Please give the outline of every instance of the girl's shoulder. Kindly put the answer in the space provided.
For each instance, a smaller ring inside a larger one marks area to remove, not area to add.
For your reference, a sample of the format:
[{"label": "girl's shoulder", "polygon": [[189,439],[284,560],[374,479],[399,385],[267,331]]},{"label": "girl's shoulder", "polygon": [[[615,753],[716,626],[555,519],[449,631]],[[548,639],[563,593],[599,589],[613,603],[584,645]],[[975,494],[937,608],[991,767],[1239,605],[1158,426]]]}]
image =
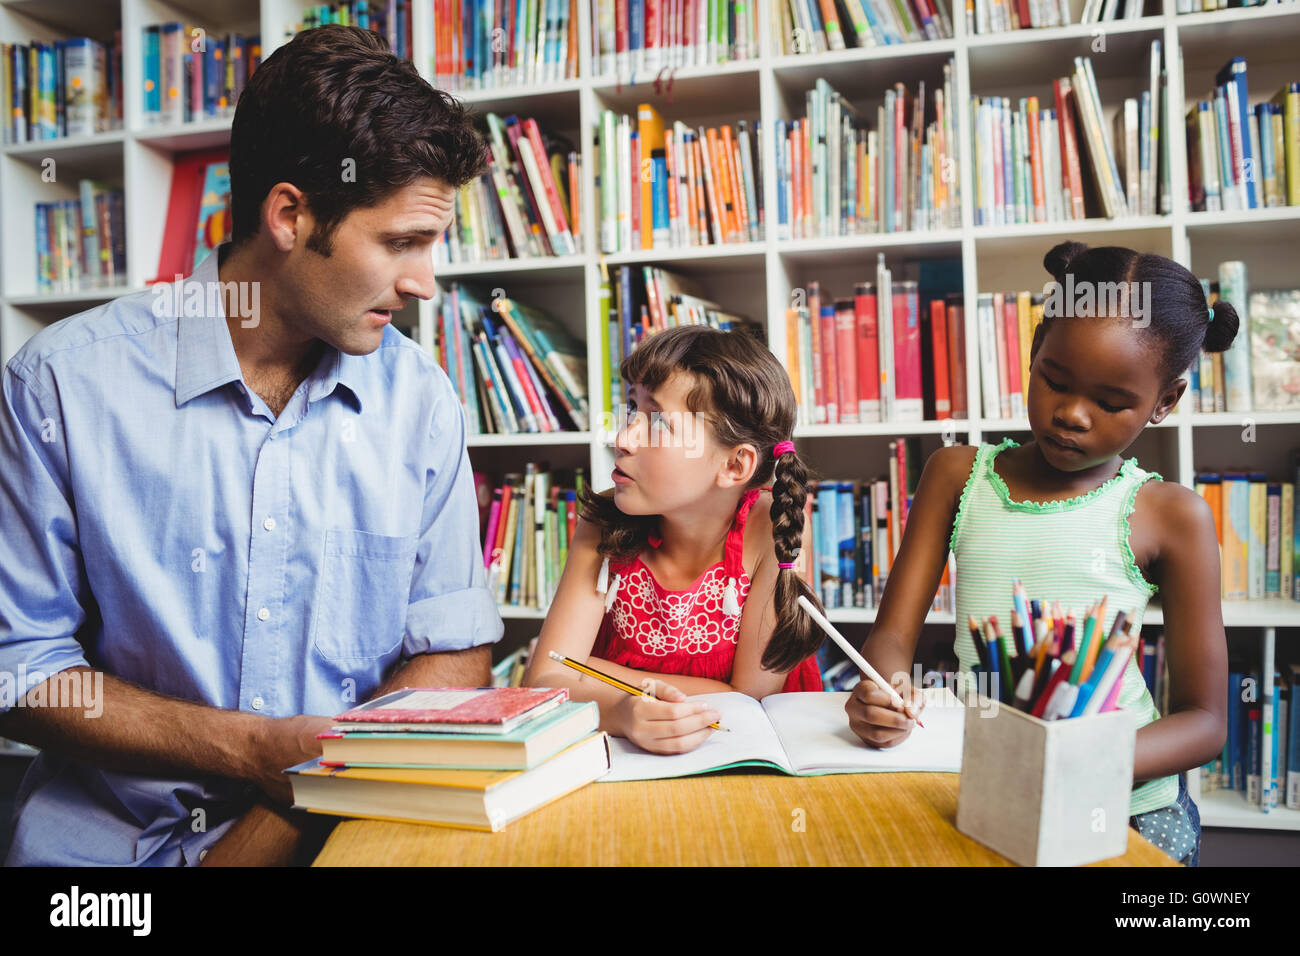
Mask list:
[{"label": "girl's shoulder", "polygon": [[963,445],[946,446],[939,448],[927,458],[924,466],[923,475],[938,483],[940,491],[945,499],[951,498],[954,508],[958,502],[974,467],[979,451],[979,446]]}]

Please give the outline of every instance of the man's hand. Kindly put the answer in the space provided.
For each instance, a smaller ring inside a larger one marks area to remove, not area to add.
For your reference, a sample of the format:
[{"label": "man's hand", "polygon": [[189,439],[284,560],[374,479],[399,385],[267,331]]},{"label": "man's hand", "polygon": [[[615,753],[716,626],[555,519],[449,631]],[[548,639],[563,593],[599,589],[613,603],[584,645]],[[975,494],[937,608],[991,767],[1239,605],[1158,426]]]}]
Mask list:
[{"label": "man's hand", "polygon": [[283,771],[288,768],[321,755],[322,747],[315,735],[330,729],[334,718],[314,715],[300,715],[268,721],[263,733],[258,738],[252,780],[277,804],[292,805],[292,789],[289,779]]}]

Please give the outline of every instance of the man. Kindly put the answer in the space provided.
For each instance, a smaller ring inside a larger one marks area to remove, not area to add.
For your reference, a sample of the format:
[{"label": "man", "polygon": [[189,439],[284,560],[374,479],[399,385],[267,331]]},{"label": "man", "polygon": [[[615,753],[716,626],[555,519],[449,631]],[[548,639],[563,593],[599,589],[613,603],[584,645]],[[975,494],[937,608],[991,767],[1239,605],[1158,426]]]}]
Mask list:
[{"label": "man", "polygon": [[339,711],[397,686],[481,686],[502,624],[485,584],[461,405],[437,363],[389,325],[395,309],[435,293],[431,246],[450,222],[455,188],[482,172],[483,150],[469,116],[365,30],[334,26],[301,33],[254,71],[238,105],[231,135],[233,242],[208,258],[185,283],[128,296],[41,330],[5,367],[0,405],[0,675],[9,674],[9,700],[0,679],[0,734],[42,747],[21,788],[9,863],[110,864],[285,863],[309,859],[321,840],[319,819],[288,809],[292,793],[282,770],[321,752],[315,737]]}]

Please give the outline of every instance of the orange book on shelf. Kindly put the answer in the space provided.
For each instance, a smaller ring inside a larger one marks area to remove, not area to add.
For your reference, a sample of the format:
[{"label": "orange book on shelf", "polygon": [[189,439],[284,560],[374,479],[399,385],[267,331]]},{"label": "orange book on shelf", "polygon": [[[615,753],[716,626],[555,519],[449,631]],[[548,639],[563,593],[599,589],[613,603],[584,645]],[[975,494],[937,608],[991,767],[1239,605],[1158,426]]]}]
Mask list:
[{"label": "orange book on shelf", "polygon": [[797,403],[801,401],[800,356],[799,344],[800,336],[798,317],[798,310],[794,308],[786,308],[786,337],[787,369],[792,387]]},{"label": "orange book on shelf", "polygon": [[722,216],[722,206],[711,144],[708,137],[701,128],[701,135],[699,144],[701,165],[703,170],[703,180],[704,194],[708,205],[709,217],[713,225],[711,241],[717,244],[724,243],[726,234],[725,220]]},{"label": "orange book on shelf", "polygon": [[667,129],[664,134],[669,218],[669,232],[672,244],[676,244],[677,236],[677,225],[679,221],[679,212],[677,198],[677,187],[678,179],[675,158],[675,149],[676,145],[672,129]]},{"label": "orange book on shelf", "polygon": [[577,0],[569,0],[568,32],[567,36],[565,78],[570,79],[577,77],[578,67],[578,21],[579,17],[577,4]]},{"label": "orange book on shelf", "polygon": [[737,228],[737,241],[747,240],[749,233],[749,215],[740,162],[738,156],[738,144],[729,125],[721,127],[721,139],[728,172],[728,186],[732,194]]},{"label": "orange book on shelf", "polygon": [[791,214],[790,221],[792,238],[802,238],[803,192],[798,186],[802,180],[800,173],[803,160],[801,144],[803,139],[799,132],[799,124],[803,121],[795,121],[788,135],[790,147],[791,165]]},{"label": "orange book on shelf", "polygon": [[729,187],[728,165],[722,152],[717,129],[710,126],[706,131],[706,137],[710,169],[712,173],[713,185],[720,217],[719,221],[721,242],[731,242],[736,229],[733,199]]},{"label": "orange book on shelf", "polygon": [[663,150],[665,145],[663,119],[650,103],[642,103],[637,106],[638,126],[638,140],[640,145],[641,167],[638,178],[639,188],[641,250],[653,249],[653,192],[652,187],[653,167],[651,158],[656,150]]},{"label": "orange book on shelf", "polygon": [[706,245],[710,243],[706,194],[704,186],[703,154],[702,147],[698,134],[693,134],[689,144],[690,158],[690,185],[699,244]]},{"label": "orange book on shelf", "polygon": [[804,228],[802,233],[804,237],[812,237],[815,231],[812,219],[814,207],[812,197],[812,171],[811,128],[809,121],[805,119],[800,129],[803,164],[799,174],[803,200]]}]

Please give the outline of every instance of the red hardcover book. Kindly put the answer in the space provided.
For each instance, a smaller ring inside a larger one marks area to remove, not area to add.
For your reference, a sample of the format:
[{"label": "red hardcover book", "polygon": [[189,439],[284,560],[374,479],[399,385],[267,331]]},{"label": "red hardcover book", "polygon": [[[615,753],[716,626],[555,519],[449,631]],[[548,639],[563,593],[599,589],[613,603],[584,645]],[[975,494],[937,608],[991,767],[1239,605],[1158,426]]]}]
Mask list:
[{"label": "red hardcover book", "polygon": [[928,303],[932,346],[934,397],[934,412],[936,420],[952,418],[952,406],[950,394],[947,324],[945,302],[940,299],[933,299]]},{"label": "red hardcover book", "polygon": [[629,43],[629,5],[628,0],[615,0],[615,46],[616,52],[615,73],[620,74],[626,67],[625,61],[628,57]]},{"label": "red hardcover book", "polygon": [[1044,187],[1044,170],[1040,136],[1040,122],[1038,97],[1029,97],[1027,103],[1028,131],[1032,186],[1033,208],[1032,221],[1045,221],[1046,211]]},{"label": "red hardcover book", "polygon": [[892,283],[895,402],[895,419],[902,421],[918,421],[924,419],[922,357],[918,284],[913,280]]},{"label": "red hardcover book", "polygon": [[[559,234],[564,237],[563,241],[571,245],[572,241],[568,221],[555,184],[546,148],[535,120],[530,118],[523,121],[524,130],[534,148],[539,172],[545,192],[545,198],[549,203]],[[571,248],[565,251],[573,252]]]},{"label": "red hardcover book", "polygon": [[879,351],[876,297],[873,286],[868,283],[859,283],[855,286],[854,309],[857,338],[858,406],[859,423],[876,422],[881,421]]},{"label": "red hardcover book", "polygon": [[1028,0],[1016,0],[1016,6],[1020,29],[1027,29],[1033,26],[1030,13],[1030,8]]},{"label": "red hardcover book", "polygon": [[1006,341],[1007,373],[1008,394],[1012,417],[1018,417],[1025,413],[1021,383],[1021,368],[1019,338],[1019,327],[1017,297],[1012,291],[1003,295],[1003,329]]},{"label": "red hardcover book", "polygon": [[502,498],[500,515],[491,549],[491,562],[499,562],[503,554],[504,540],[508,514],[513,495],[513,486],[510,481],[505,481],[502,487]]},{"label": "red hardcover book", "polygon": [[999,415],[1004,418],[1010,417],[1008,363],[1007,357],[1006,336],[1004,330],[1004,294],[996,291],[993,295],[993,308],[988,320],[993,330],[998,370]]},{"label": "red hardcover book", "polygon": [[531,208],[532,218],[537,225],[536,234],[540,236],[544,250],[547,255],[558,255],[560,251],[553,246],[552,238],[546,230],[540,210],[540,203],[546,201],[546,197],[535,194],[531,178],[527,173],[520,151],[530,146],[530,142],[526,136],[522,125],[517,116],[512,115],[506,119],[505,129],[508,141],[515,154],[515,163],[518,173],[518,181],[522,189],[524,197]]},{"label": "red hardcover book", "polygon": [[1054,81],[1054,91],[1060,137],[1063,174],[1070,191],[1071,217],[1077,219],[1085,218],[1083,180],[1076,138],[1077,117],[1070,80],[1066,77]]},{"label": "red hardcover book", "polygon": [[660,48],[661,0],[644,0],[644,27],[643,36],[644,48],[643,53],[645,65],[651,68],[657,68],[662,65],[657,59],[658,53],[652,53]]},{"label": "red hardcover book", "polygon": [[568,689],[534,688],[403,688],[341,713],[334,718],[333,732],[355,730],[378,732],[411,730],[422,732],[508,733],[511,729],[552,710],[568,699]]},{"label": "red hardcover book", "polygon": [[966,354],[964,334],[964,309],[959,295],[949,296],[946,306],[948,328],[949,360],[953,418],[963,419],[968,418],[966,370]]},{"label": "red hardcover book", "polygon": [[200,210],[205,173],[210,164],[229,161],[229,147],[178,154],[175,158],[157,277],[151,282],[174,282],[177,276],[189,276],[193,270],[194,251],[197,236],[196,227]]},{"label": "red hardcover book", "polygon": [[841,299],[834,302],[834,320],[838,372],[837,379],[838,383],[837,394],[839,421],[846,424],[859,424],[856,325],[853,300]]}]

